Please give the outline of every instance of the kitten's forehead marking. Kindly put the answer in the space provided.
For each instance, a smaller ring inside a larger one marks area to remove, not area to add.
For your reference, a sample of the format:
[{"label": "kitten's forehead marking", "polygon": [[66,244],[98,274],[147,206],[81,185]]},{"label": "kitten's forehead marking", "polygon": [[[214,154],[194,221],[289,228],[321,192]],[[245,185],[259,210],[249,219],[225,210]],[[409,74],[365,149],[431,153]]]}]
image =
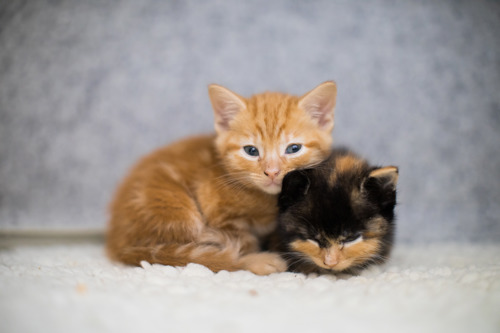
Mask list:
[{"label": "kitten's forehead marking", "polygon": [[297,103],[297,98],[286,94],[271,92],[266,92],[250,97],[247,101],[248,109],[255,124],[255,128],[260,134],[273,140],[276,140],[286,125],[289,118],[289,113],[294,109],[291,107]]},{"label": "kitten's forehead marking", "polygon": [[333,187],[337,181],[339,176],[346,173],[350,173],[355,172],[361,169],[364,164],[364,160],[355,157],[350,155],[348,155],[337,158],[334,163],[334,168],[329,177],[328,181],[329,185]]},{"label": "kitten's forehead marking", "polygon": [[355,215],[357,216],[360,212],[360,208],[364,206],[363,204],[365,199],[361,192],[359,188],[355,187],[351,191],[350,195],[351,205]]}]

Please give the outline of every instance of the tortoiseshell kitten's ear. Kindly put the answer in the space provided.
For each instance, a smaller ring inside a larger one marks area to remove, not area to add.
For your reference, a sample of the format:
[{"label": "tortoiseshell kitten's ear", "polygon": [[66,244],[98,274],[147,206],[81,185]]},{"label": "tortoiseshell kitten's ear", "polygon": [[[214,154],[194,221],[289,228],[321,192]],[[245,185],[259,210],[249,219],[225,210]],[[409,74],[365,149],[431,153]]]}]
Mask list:
[{"label": "tortoiseshell kitten's ear", "polygon": [[396,183],[397,185],[399,171],[397,167],[393,166],[386,166],[388,167],[377,168],[370,172],[368,176],[362,185],[362,189],[366,194],[371,202],[376,203],[380,208],[382,213],[393,214],[393,209],[396,203]]},{"label": "tortoiseshell kitten's ear", "polygon": [[285,210],[298,201],[306,195],[310,185],[310,181],[308,177],[308,173],[310,173],[310,170],[296,170],[289,173],[284,177],[282,187],[282,191],[279,197],[278,201],[278,205],[281,211]]}]

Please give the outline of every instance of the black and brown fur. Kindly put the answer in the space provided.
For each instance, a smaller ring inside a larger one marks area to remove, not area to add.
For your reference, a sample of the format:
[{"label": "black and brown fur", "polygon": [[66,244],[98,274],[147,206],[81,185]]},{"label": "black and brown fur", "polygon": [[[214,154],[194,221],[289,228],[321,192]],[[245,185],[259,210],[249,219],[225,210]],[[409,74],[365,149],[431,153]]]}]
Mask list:
[{"label": "black and brown fur", "polygon": [[398,177],[398,168],[393,166],[381,167],[373,166],[346,149],[335,149],[327,160],[315,167],[290,172],[284,179],[282,192],[279,197],[279,209],[278,228],[275,234],[271,237],[270,246],[272,250],[279,251],[288,264],[288,270],[305,273],[348,273],[355,274],[369,265],[384,262],[388,257],[393,243],[396,196],[396,185]]}]

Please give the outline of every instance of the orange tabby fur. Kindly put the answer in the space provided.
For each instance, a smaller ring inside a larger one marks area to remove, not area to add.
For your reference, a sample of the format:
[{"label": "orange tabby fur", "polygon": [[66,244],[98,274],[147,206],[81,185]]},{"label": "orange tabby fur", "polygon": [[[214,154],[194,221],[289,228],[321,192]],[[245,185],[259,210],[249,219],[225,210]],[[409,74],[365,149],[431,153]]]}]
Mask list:
[{"label": "orange tabby fur", "polygon": [[[232,271],[246,269],[258,274],[267,274],[286,270],[286,263],[275,253],[260,252],[259,239],[272,231],[276,223],[277,209],[276,194],[281,190],[281,181],[286,173],[296,168],[314,165],[326,158],[330,151],[336,90],[334,82],[325,82],[300,98],[280,93],[262,93],[246,99],[218,85],[209,85],[209,93],[214,111],[216,134],[186,139],[160,149],[140,160],[120,185],[110,207],[111,216],[107,236],[107,252],[112,259],[128,264],[138,265],[143,260],[153,263],[177,266],[183,266],[191,262],[202,264],[214,271],[225,270]],[[259,148],[259,156],[248,156],[242,147],[249,145]],[[298,153],[284,154],[289,144],[299,144],[303,147]]]}]

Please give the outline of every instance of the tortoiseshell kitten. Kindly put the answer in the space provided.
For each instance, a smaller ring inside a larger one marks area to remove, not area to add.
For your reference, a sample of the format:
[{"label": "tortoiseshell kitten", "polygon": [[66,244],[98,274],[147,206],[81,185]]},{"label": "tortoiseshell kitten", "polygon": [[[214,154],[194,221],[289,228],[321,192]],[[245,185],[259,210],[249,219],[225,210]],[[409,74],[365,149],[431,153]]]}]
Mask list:
[{"label": "tortoiseshell kitten", "polygon": [[282,192],[278,200],[279,210],[278,228],[271,240],[271,249],[279,251],[288,264],[288,271],[307,273],[340,273],[357,274],[364,268],[372,264],[384,262],[388,257],[392,244],[394,232],[394,210],[396,203],[396,185],[398,177],[398,168],[393,166],[377,167],[370,165],[367,161],[344,149],[335,149],[327,160],[313,168],[292,171],[284,177]]}]

